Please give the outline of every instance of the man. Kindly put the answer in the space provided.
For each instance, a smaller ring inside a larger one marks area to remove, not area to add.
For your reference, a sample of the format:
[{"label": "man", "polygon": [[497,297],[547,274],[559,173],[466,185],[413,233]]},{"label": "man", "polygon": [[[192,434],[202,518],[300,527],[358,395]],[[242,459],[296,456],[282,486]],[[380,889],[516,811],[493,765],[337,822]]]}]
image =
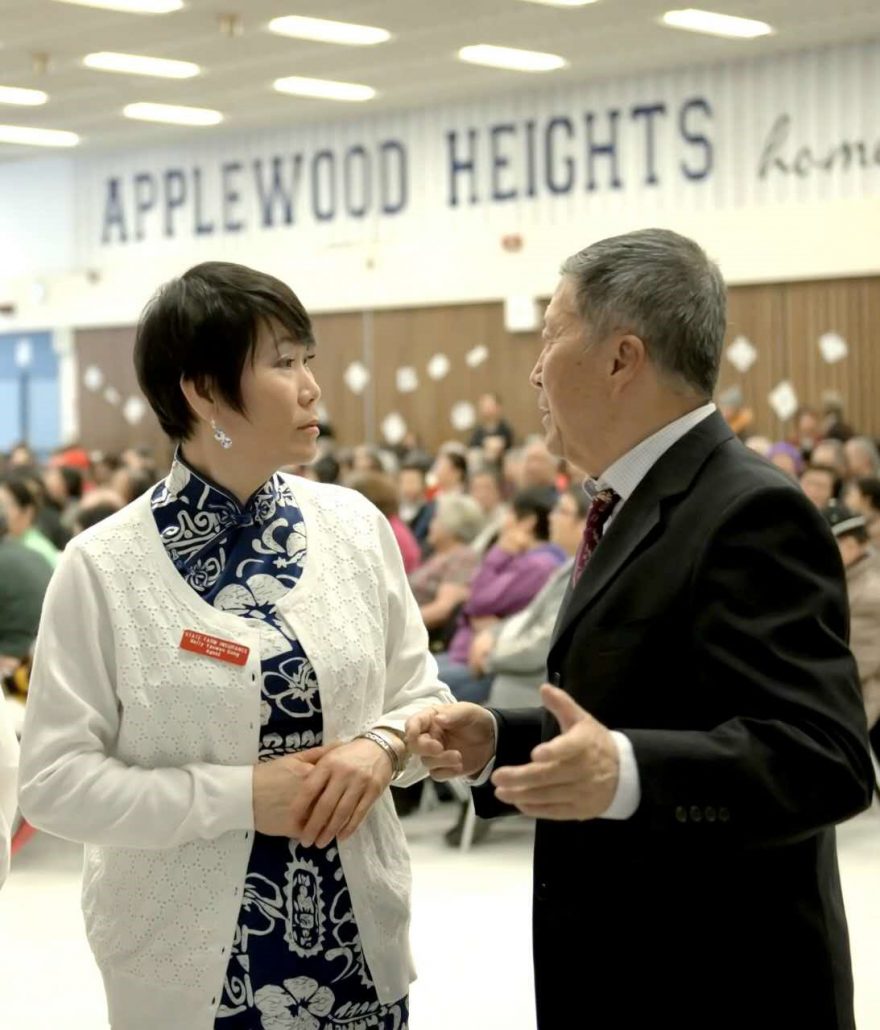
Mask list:
[{"label": "man", "polygon": [[547,488],[555,491],[557,483],[559,460],[551,454],[544,441],[537,439],[531,441],[524,449],[521,476],[521,489],[539,488]]},{"label": "man", "polygon": [[850,438],[844,445],[844,450],[847,467],[848,478],[852,479],[877,477],[880,473],[880,455],[876,444],[871,438],[864,436]]},{"label": "man", "polygon": [[427,538],[430,524],[435,512],[435,504],[428,499],[426,478],[427,470],[424,464],[418,460],[404,462],[399,470],[398,483],[401,497],[400,514],[415,536],[423,552],[427,550]]},{"label": "man", "polygon": [[874,547],[880,550],[880,478],[861,478],[850,483],[847,487],[844,498],[844,502],[847,506],[866,517],[866,526],[869,536]]},{"label": "man", "polygon": [[880,721],[880,558],[870,545],[865,516],[840,504],[831,504],[824,509],[823,514],[837,542],[845,569],[851,621],[850,643],[858,667],[869,729]]},{"label": "man", "polygon": [[537,817],[534,892],[534,956],[539,1028],[549,1030],[571,1026],[638,1030],[651,1025],[684,1030],[853,1029],[852,978],[833,827],[871,803],[872,772],[855,663],[848,648],[845,587],[839,554],[819,512],[790,479],[739,443],[709,400],[716,385],[725,329],[725,288],[719,272],[695,243],[665,230],[645,230],[599,242],[569,259],[545,317],[543,349],[531,376],[550,449],[590,475],[592,502],[572,582],[554,634],[542,696],[546,710],[494,711],[462,703],[410,720],[408,742],[438,777],[492,775],[476,793],[477,812],[485,816],[515,810]]},{"label": "man", "polygon": [[810,465],[814,467],[829,467],[835,470],[837,478],[841,481],[847,477],[848,470],[843,443],[839,439],[830,438],[820,440],[814,447],[810,457]]},{"label": "man", "polygon": [[803,491],[819,510],[823,509],[837,497],[841,483],[833,466],[810,465],[801,473],[799,481]]},{"label": "man", "polygon": [[468,443],[469,449],[479,448],[484,450],[486,459],[492,461],[500,461],[505,451],[513,446],[514,436],[512,428],[504,419],[501,399],[498,393],[484,393],[477,401],[478,423]]}]

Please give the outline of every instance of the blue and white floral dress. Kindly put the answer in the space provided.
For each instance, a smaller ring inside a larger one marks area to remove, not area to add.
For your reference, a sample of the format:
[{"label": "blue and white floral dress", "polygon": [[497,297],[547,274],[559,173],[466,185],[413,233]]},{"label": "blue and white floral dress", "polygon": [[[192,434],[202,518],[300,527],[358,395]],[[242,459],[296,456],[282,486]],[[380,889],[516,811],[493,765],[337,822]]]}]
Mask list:
[{"label": "blue and white floral dress", "polygon": [[[255,834],[240,910],[215,1027],[219,1030],[405,1030],[408,1019],[408,998],[386,1006],[380,1003],[364,956],[337,847],[304,848],[296,840]],[[169,474],[152,495],[152,511],[168,554],[187,583],[207,602],[220,609],[259,622],[262,672],[260,762],[320,745],[323,732],[320,692],[315,672],[302,647],[278,616],[274,605],[299,582],[307,555],[306,527],[288,482],[275,474],[244,504],[190,468],[178,453]]]}]

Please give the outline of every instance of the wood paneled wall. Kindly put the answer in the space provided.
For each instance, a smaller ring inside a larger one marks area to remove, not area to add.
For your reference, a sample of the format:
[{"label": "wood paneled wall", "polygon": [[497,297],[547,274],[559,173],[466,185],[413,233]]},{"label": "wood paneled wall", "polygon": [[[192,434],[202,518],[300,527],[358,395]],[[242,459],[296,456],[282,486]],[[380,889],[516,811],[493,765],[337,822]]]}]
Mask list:
[{"label": "wood paneled wall", "polygon": [[[539,430],[534,394],[527,380],[540,348],[539,333],[509,333],[504,329],[502,303],[479,304],[317,315],[314,320],[319,347],[314,370],[322,388],[324,401],[341,444],[379,440],[382,419],[396,411],[430,450],[451,439],[465,440],[467,433],[457,433],[449,421],[452,408],[458,401],[474,401],[486,389],[501,393],[509,419],[522,437]],[[742,375],[724,358],[719,389],[739,384],[756,418],[754,429],[777,440],[791,429],[775,416],[766,397],[779,382],[790,379],[801,402],[818,404],[825,390],[835,390],[843,397],[848,421],[861,432],[880,437],[880,277],[734,287],[730,289],[728,343],[740,334],[748,337],[758,350],[758,359],[749,371]],[[122,405],[109,404],[101,392],[90,391],[80,382],[81,439],[86,447],[112,451],[146,442],[164,456],[168,449],[152,412],[137,426],[131,426],[122,416]],[[131,326],[114,329],[82,330],[75,335],[81,377],[90,364],[98,366],[123,399],[138,393],[131,360],[134,331]],[[849,344],[849,357],[829,366],[819,353],[818,338],[826,331],[838,332]],[[354,360],[369,367],[372,379],[363,394],[357,396],[345,385],[344,372]],[[406,366],[414,368],[420,384],[416,393],[400,393],[397,388],[397,369]],[[438,382],[427,377],[427,362],[440,352],[450,360],[450,373]],[[480,344],[488,349],[488,360],[472,369],[465,356]]]},{"label": "wood paneled wall", "polygon": [[[857,431],[880,438],[880,277],[734,287],[730,290],[728,309],[728,343],[742,333],[758,348],[758,359],[749,371],[740,375],[725,358],[719,386],[741,385],[746,402],[756,415],[756,430],[775,439],[785,436],[791,425],[778,420],[767,401],[768,394],[780,381],[790,380],[800,401],[818,406],[825,391],[835,391],[843,398],[847,420]],[[828,332],[838,333],[847,341],[850,355],[833,365],[825,362],[817,345],[821,334]]]}]

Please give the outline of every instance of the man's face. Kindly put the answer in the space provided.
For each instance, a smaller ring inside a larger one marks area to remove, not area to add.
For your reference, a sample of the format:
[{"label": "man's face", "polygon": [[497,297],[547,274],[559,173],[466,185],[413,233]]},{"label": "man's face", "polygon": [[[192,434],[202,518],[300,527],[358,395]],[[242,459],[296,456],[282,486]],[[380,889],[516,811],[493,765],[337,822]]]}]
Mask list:
[{"label": "man's face", "polygon": [[425,493],[425,487],[424,478],[421,472],[415,469],[405,469],[400,472],[399,479],[399,487],[402,499],[407,502],[414,503],[421,501]]},{"label": "man's face", "polygon": [[844,568],[848,568],[860,559],[865,552],[865,547],[853,534],[846,534],[837,538],[837,542]]},{"label": "man's face", "polygon": [[822,465],[836,468],[840,471],[844,471],[841,467],[841,460],[840,453],[836,445],[830,442],[826,441],[817,444],[812,452],[810,461],[814,465]]},{"label": "man's face", "polygon": [[478,404],[479,419],[486,424],[496,424],[500,417],[500,408],[496,400],[492,395],[487,394],[480,397]]},{"label": "man's face", "polygon": [[817,507],[822,509],[830,502],[833,496],[834,482],[829,472],[817,469],[807,469],[801,477],[800,484],[804,492]]},{"label": "man's face", "polygon": [[490,513],[501,503],[501,497],[496,478],[492,475],[478,474],[471,477],[469,493],[485,513]]},{"label": "man's face", "polygon": [[591,341],[579,310],[573,281],[565,276],[560,282],[547,309],[542,337],[543,348],[529,379],[538,393],[538,406],[541,413],[546,446],[553,455],[568,458],[583,468],[585,463],[593,466],[584,470],[593,475],[603,471],[591,457],[592,443],[602,432],[609,412],[608,355],[606,341]]}]

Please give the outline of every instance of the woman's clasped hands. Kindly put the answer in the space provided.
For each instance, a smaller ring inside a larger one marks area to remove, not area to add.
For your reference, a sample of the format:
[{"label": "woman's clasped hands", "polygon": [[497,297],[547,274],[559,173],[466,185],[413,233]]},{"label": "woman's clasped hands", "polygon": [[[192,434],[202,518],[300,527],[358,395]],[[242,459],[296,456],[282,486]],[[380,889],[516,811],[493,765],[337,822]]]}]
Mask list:
[{"label": "woman's clasped hands", "polygon": [[[302,751],[258,764],[254,769],[253,788],[254,826],[259,833],[296,838],[304,846],[326,847],[334,840],[345,841],[355,833],[372,807],[390,783],[394,772],[389,755],[373,741],[359,738],[346,743],[334,743]],[[394,743],[401,756],[404,751],[403,741]]]}]

